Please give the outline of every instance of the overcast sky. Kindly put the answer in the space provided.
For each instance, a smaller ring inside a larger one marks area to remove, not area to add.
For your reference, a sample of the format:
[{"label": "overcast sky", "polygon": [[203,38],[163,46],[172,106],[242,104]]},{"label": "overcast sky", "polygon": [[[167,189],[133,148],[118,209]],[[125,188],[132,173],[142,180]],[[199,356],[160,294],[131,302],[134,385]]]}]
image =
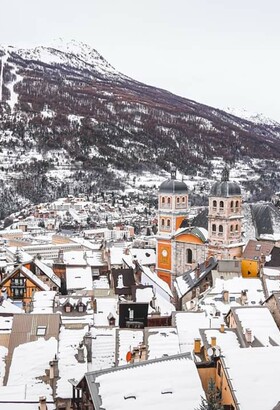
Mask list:
[{"label": "overcast sky", "polygon": [[116,69],[140,81],[163,88],[185,97],[219,108],[231,107],[244,108],[253,112],[258,112],[280,121],[279,97],[280,93],[280,0],[109,0],[0,0],[0,43],[18,46],[31,46],[47,42],[58,37],[86,42],[106,58]]}]

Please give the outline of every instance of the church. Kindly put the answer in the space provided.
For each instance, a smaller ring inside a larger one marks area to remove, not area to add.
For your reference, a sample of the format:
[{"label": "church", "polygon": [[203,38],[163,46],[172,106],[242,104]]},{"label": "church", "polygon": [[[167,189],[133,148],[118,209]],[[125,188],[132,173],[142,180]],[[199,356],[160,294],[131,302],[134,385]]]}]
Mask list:
[{"label": "church", "polygon": [[244,244],[242,240],[242,198],[240,186],[235,182],[229,181],[229,171],[226,166],[222,173],[221,181],[215,182],[210,191],[208,211],[208,230],[203,227],[191,226],[189,215],[190,210],[187,185],[182,181],[177,180],[175,168],[171,170],[171,177],[159,186],[158,195],[158,223],[157,246],[157,273],[159,277],[169,284],[172,290],[174,280],[179,276],[206,261],[209,257],[213,256],[217,259],[232,259],[241,257]]}]

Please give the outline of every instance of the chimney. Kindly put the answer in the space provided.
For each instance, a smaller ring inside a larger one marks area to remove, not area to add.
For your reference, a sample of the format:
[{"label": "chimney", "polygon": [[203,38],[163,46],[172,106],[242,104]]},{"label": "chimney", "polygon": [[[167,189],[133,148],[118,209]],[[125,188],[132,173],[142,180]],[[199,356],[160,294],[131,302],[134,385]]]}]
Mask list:
[{"label": "chimney", "polygon": [[39,410],[47,410],[46,397],[44,396],[40,396],[39,399],[39,407],[38,405]]},{"label": "chimney", "polygon": [[229,291],[225,290],[223,292],[223,299],[225,303],[229,303]]},{"label": "chimney", "polygon": [[201,350],[201,340],[200,338],[196,338],[195,340],[194,338],[194,352],[195,354],[199,354]]},{"label": "chimney", "polygon": [[198,264],[195,270],[195,278],[198,279],[200,275],[200,271],[201,273],[200,268],[199,264]]},{"label": "chimney", "polygon": [[225,324],[223,323],[221,323],[220,328],[220,332],[223,333],[225,332]]},{"label": "chimney", "polygon": [[241,301],[241,305],[245,305],[245,302],[246,304],[248,298],[247,297],[247,290],[242,290],[244,291],[241,291],[240,299]]},{"label": "chimney", "polygon": [[247,343],[251,344],[252,342],[252,330],[248,328],[246,328],[245,335],[245,339]]},{"label": "chimney", "polygon": [[83,343],[80,343],[78,348],[77,351],[78,349],[77,359],[79,363],[84,363],[85,361],[84,348]]},{"label": "chimney", "polygon": [[212,336],[211,339],[211,347],[215,347],[216,345],[216,337]]},{"label": "chimney", "polygon": [[50,377],[51,381],[53,379],[57,379],[59,377],[58,364],[58,360],[56,354],[54,358],[50,363],[49,361],[50,367]]},{"label": "chimney", "polygon": [[92,336],[90,332],[87,332],[83,338],[84,344],[87,350],[87,362],[92,362]]}]

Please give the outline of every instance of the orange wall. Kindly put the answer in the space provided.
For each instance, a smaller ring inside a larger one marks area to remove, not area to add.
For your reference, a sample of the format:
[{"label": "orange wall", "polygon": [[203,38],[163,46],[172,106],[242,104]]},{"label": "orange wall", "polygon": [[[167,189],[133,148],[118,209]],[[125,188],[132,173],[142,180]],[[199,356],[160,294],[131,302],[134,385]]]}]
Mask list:
[{"label": "orange wall", "polygon": [[166,272],[158,271],[158,276],[163,280],[170,286],[171,286],[171,274],[170,274]]},{"label": "orange wall", "polygon": [[[256,277],[258,276],[259,268],[259,262],[256,260],[247,260],[245,259],[241,261],[241,266],[242,276],[245,277]],[[250,274],[247,273],[250,272]]]},{"label": "orange wall", "polygon": [[[159,243],[158,246],[158,267],[163,269],[170,270],[171,270],[171,244],[168,242],[164,243]],[[166,253],[166,255],[163,254]]]},{"label": "orange wall", "polygon": [[190,234],[184,234],[176,236],[176,241],[178,242],[182,242],[198,244],[203,244],[202,240],[195,236]]},{"label": "orange wall", "polygon": [[181,224],[185,218],[184,216],[179,216],[181,217],[177,217],[176,220],[176,230],[179,229],[179,228]]}]

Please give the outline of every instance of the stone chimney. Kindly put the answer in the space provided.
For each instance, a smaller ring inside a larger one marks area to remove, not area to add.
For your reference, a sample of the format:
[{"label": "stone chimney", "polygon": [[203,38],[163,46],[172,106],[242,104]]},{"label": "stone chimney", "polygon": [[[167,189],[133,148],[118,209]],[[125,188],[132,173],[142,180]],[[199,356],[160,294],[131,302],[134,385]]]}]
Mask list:
[{"label": "stone chimney", "polygon": [[223,323],[221,323],[220,328],[220,332],[223,333],[225,332],[225,324]]},{"label": "stone chimney", "polygon": [[229,291],[225,290],[223,292],[223,300],[225,303],[229,303]]},{"label": "stone chimney", "polygon": [[79,363],[83,363],[85,362],[84,347],[83,343],[80,343],[78,348],[77,359]]},{"label": "stone chimney", "polygon": [[195,354],[199,354],[201,350],[201,340],[200,338],[196,338],[195,340],[194,338],[194,352]]},{"label": "stone chimney", "polygon": [[92,362],[92,337],[91,332],[87,332],[84,337],[83,340],[85,346],[87,350],[87,362]]},{"label": "stone chimney", "polygon": [[56,395],[56,381],[57,381],[59,377],[58,360],[56,354],[53,360],[49,362],[50,367],[49,376],[50,380],[50,384],[52,388],[53,392],[53,396],[55,399]]},{"label": "stone chimney", "polygon": [[46,397],[44,396],[40,396],[39,399],[39,404],[38,409],[41,410],[47,410]]},{"label": "stone chimney", "polygon": [[195,270],[195,278],[198,279],[200,275],[201,272],[199,264],[198,264]]},{"label": "stone chimney", "polygon": [[251,344],[252,342],[252,330],[248,328],[246,328],[245,333],[245,339],[247,343]]},{"label": "stone chimney", "polygon": [[247,294],[247,290],[242,290],[244,291],[241,291],[240,299],[241,303],[241,305],[245,305],[248,299]]}]

